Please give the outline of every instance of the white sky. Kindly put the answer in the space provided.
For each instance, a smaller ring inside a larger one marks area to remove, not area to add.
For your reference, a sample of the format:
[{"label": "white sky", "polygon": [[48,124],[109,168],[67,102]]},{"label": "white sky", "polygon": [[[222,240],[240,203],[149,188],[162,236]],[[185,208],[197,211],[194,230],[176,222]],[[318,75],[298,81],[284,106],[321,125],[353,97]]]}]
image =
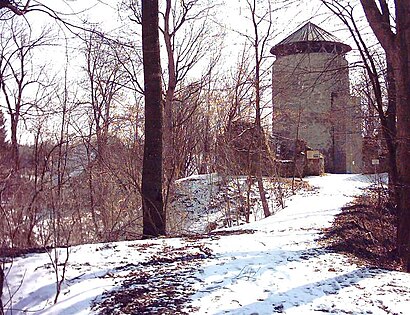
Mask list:
[{"label": "white sky", "polygon": [[[311,21],[338,37],[343,42],[354,46],[354,43],[344,26],[322,5],[320,0],[274,0],[272,5],[281,8],[273,13],[273,17],[274,25],[272,31],[272,39],[269,43],[269,48],[289,35],[299,27],[308,21]],[[108,33],[115,31],[122,25],[118,15],[117,9],[121,0],[40,0],[40,2],[48,6],[61,14],[61,16],[77,25],[86,20],[93,23],[101,23],[101,27]],[[238,35],[236,31],[243,33],[247,33],[252,32],[252,27],[249,18],[249,11],[244,0],[219,0],[224,2],[218,8],[217,19],[227,27],[227,35],[224,42],[227,49],[226,56],[226,61],[228,64],[237,58],[231,58],[238,55],[241,51],[244,39]],[[55,25],[52,20],[43,14],[37,13],[27,14],[27,19],[34,29],[46,23],[51,23]],[[347,57],[351,61],[357,58],[351,52]],[[283,2],[289,8],[283,9]],[[62,58],[54,55],[56,59]],[[360,16],[362,10],[358,10]],[[131,25],[132,29],[137,26]],[[351,3],[359,2],[355,0]],[[32,1],[36,4],[36,0]]]},{"label": "white sky", "polygon": [[[348,34],[338,20],[330,14],[328,10],[322,5],[320,0],[281,0],[289,7],[286,9],[279,9],[274,14],[274,27],[273,32],[277,39],[272,44],[279,41],[290,34],[303,24],[309,20],[335,35],[348,44],[352,44]],[[109,32],[120,26],[120,22],[117,13],[117,8],[121,0],[40,0],[40,2],[63,14],[67,14],[65,18],[77,24],[86,19],[91,22],[98,23],[102,23],[103,29]],[[243,32],[251,31],[251,26],[245,0],[220,0],[224,2],[219,8],[220,19],[229,29],[236,30]],[[33,26],[41,22],[49,20],[42,14],[31,14],[26,16]],[[227,37],[236,38],[235,32],[230,32]],[[75,14],[80,12],[81,19]],[[273,1],[274,5],[279,1]],[[279,4],[281,8],[284,4]],[[357,0],[351,2],[357,2]]]},{"label": "white sky", "polygon": [[[287,9],[283,9],[283,1],[275,0],[274,6],[279,4],[280,9],[274,12],[273,17],[274,25],[272,31],[272,37],[267,47],[266,55],[272,58],[270,62],[274,60],[268,50],[309,20],[333,34],[343,42],[354,46],[349,34],[341,24],[338,19],[331,15],[319,0],[286,0]],[[60,14],[60,16],[76,25],[81,25],[82,21],[86,20],[92,23],[100,23],[103,30],[108,33],[115,32],[121,25],[117,10],[120,0],[39,0]],[[222,53],[222,65],[228,68],[234,66],[243,47],[244,38],[237,33],[252,33],[252,27],[249,17],[249,11],[244,0],[220,0],[224,3],[218,7],[217,20],[226,26],[226,36],[223,41],[225,49]],[[63,43],[56,41],[56,46],[41,50],[36,56],[39,63],[47,63],[48,67],[56,72],[62,72],[65,58],[65,49]],[[44,25],[51,25],[55,30],[62,26],[45,14],[35,12],[25,15],[34,32],[38,32]],[[82,62],[74,53],[71,58],[74,62],[70,65],[72,73],[76,74],[81,70]],[[357,54],[352,52],[347,55],[349,61],[357,61]],[[75,51],[81,45],[74,41],[70,46]],[[62,29],[68,36],[72,36],[63,26]],[[131,27],[137,29],[136,25],[132,22]],[[63,38],[61,31],[59,39]],[[35,4],[36,0],[31,1]]]}]

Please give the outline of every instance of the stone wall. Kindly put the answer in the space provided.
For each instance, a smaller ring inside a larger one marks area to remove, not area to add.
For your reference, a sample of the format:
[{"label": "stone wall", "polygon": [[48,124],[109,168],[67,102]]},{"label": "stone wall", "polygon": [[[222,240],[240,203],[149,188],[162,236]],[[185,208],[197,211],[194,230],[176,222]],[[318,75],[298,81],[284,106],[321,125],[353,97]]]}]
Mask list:
[{"label": "stone wall", "polygon": [[309,53],[305,54],[296,54],[278,57],[273,66],[273,75],[272,79],[273,91],[273,133],[289,139],[295,139],[296,135],[307,142],[308,146],[323,153],[325,158],[325,168],[326,172],[344,173],[349,171],[348,167],[351,163],[352,154],[347,155],[350,148],[351,134],[346,131],[350,130],[352,104],[349,89],[348,63],[342,55],[327,53]]}]

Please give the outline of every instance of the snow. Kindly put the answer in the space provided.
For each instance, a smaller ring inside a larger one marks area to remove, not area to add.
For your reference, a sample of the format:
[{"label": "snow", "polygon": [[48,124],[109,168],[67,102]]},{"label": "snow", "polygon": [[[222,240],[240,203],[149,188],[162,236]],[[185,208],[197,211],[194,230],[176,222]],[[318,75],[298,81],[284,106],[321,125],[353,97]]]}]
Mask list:
[{"label": "snow", "polygon": [[[172,205],[172,217],[178,218],[176,224],[170,224],[168,230],[171,234],[183,232],[187,234],[198,233],[205,233],[219,227],[244,225],[245,221],[243,213],[247,199],[247,194],[249,191],[250,214],[249,221],[260,221],[264,216],[257,184],[253,180],[249,188],[248,176],[221,176],[215,173],[209,174],[195,175],[176,181],[176,197]],[[281,204],[277,198],[280,194],[285,198],[291,194],[291,188],[279,182],[274,178],[264,178],[264,188],[270,210],[273,214],[281,209]],[[299,184],[299,180],[297,180],[295,187]]]},{"label": "snow", "polygon": [[[152,258],[182,254],[203,255],[205,247],[213,253],[185,268],[191,274],[187,281],[192,288],[191,300],[184,305],[187,313],[204,314],[272,314],[276,313],[295,314],[410,314],[410,274],[355,265],[347,256],[325,250],[317,241],[323,228],[330,226],[335,214],[372,182],[371,178],[360,175],[328,175],[320,177],[311,177],[306,180],[317,188],[311,191],[305,191],[287,200],[285,209],[266,219],[227,229],[238,233],[216,235],[197,239],[175,238],[77,246],[70,248],[66,277],[57,303],[53,304],[55,293],[55,274],[48,254],[31,254],[18,258],[6,264],[7,284],[4,289],[3,301],[7,314],[91,314],[98,311],[91,308],[93,301],[101,301],[111,290],[118,290],[123,280],[142,271],[156,273],[158,282],[161,278],[171,282],[174,270],[168,264],[166,273],[160,264],[147,264]],[[64,262],[66,249],[58,249],[59,259]],[[183,265],[174,265],[174,269],[183,269]],[[124,314],[117,310],[116,314]]]}]

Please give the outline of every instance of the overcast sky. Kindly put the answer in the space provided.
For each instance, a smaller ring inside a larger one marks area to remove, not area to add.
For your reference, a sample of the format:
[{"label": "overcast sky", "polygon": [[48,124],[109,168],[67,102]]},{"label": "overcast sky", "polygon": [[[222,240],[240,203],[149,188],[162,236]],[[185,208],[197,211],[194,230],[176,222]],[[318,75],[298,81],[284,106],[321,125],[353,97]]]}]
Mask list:
[{"label": "overcast sky", "polygon": [[[272,30],[272,39],[269,44],[271,46],[280,41],[289,35],[299,27],[308,21],[311,21],[338,37],[341,41],[353,46],[354,43],[339,20],[330,14],[327,8],[322,5],[320,0],[273,0],[273,5],[275,8],[273,15],[274,26]],[[41,2],[57,12],[60,16],[76,25],[80,25],[85,20],[93,23],[97,23],[107,32],[114,32],[123,24],[118,17],[118,7],[121,0],[32,0],[32,3]],[[243,44],[243,38],[239,37],[237,31],[243,33],[248,33],[252,31],[252,27],[249,18],[249,9],[247,8],[245,0],[218,0],[211,3],[221,3],[217,8],[217,20],[226,27],[226,35],[225,42],[226,46],[232,46],[229,50],[230,57],[235,51],[239,54],[241,50],[239,46]],[[43,14],[37,13],[27,15],[27,18],[33,27],[38,27],[46,23],[55,23]],[[359,17],[361,15],[361,11],[357,9]],[[260,1],[262,6],[267,1]],[[353,0],[351,3],[357,2],[357,0]]]},{"label": "overcast sky", "polygon": [[[266,54],[269,58],[269,62],[273,62],[274,57],[269,54],[269,49],[274,45],[279,42],[305,23],[311,21],[338,37],[341,41],[354,47],[352,39],[342,24],[322,5],[320,0],[274,0],[273,27],[271,31],[271,38],[268,44]],[[102,29],[109,34],[114,34],[125,22],[120,20],[118,13],[118,7],[121,0],[32,0],[31,4],[41,3],[48,6],[62,18],[75,25],[82,25],[83,21],[99,24]],[[219,27],[223,26],[226,34],[222,41],[224,47],[221,51],[223,55],[221,64],[226,67],[233,67],[242,49],[245,38],[237,33],[251,34],[253,32],[248,8],[245,0],[219,0],[210,2],[213,4],[218,3],[215,19],[218,23]],[[55,40],[55,45],[39,52],[36,56],[39,63],[46,61],[49,68],[58,73],[63,70],[65,57],[64,39],[63,32],[69,37],[74,37],[67,29],[43,13],[32,12],[21,18],[26,18],[35,33],[45,25],[51,26],[56,32],[60,29],[58,36]],[[77,48],[81,46],[80,41],[72,41],[69,45],[72,50],[70,57],[72,61],[69,68],[73,74],[77,75],[83,65],[81,58],[81,53]],[[346,56],[350,62],[358,60],[357,54],[353,51]],[[137,29],[136,24],[128,24],[126,30],[133,28]],[[361,10],[357,10],[359,19],[362,15]],[[262,6],[267,1],[258,1]],[[359,1],[352,0],[351,3]]]}]

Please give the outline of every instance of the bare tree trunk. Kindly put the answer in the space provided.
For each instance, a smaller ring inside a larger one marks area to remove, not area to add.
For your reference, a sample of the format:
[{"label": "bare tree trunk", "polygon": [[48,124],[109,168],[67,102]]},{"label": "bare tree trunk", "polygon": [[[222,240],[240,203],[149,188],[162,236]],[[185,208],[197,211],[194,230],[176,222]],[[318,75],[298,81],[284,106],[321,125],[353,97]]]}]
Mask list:
[{"label": "bare tree trunk", "polygon": [[172,37],[170,28],[171,0],[166,0],[166,6],[164,18],[164,28],[163,32],[165,45],[166,47],[168,63],[168,81],[164,106],[164,116],[163,125],[164,129],[163,136],[163,164],[166,188],[164,199],[164,211],[167,211],[170,198],[173,193],[173,181],[175,174],[174,140],[173,119],[173,113],[172,106],[177,82],[176,81],[176,73],[174,55],[174,50],[172,42]]},{"label": "bare tree trunk", "polygon": [[385,140],[388,148],[389,188],[389,195],[391,200],[396,204],[398,199],[396,186],[397,186],[398,171],[397,168],[397,151],[396,138],[397,134],[396,123],[396,91],[393,67],[389,61],[387,61],[387,74],[386,81],[387,79],[388,102],[386,113],[386,118],[385,127],[383,130]]},{"label": "bare tree trunk", "polygon": [[[173,138],[172,135],[172,123],[173,119],[172,110],[172,104],[176,87],[176,73],[174,55],[174,50],[172,42],[172,37],[170,27],[171,0],[166,0],[166,6],[164,22],[165,23],[164,30],[164,40],[167,52],[168,66],[168,81],[165,99],[164,110],[164,155],[165,159],[172,159],[172,147],[173,147],[171,142]],[[166,174],[173,171],[168,169],[172,167],[172,162],[165,160],[165,168],[166,176],[170,176],[172,174]]]},{"label": "bare tree trunk", "polygon": [[2,301],[2,296],[4,281],[4,273],[3,268],[2,261],[0,261],[0,315],[3,315],[4,313]]},{"label": "bare tree trunk", "polygon": [[302,112],[300,104],[299,103],[298,114],[298,118],[296,128],[296,132],[294,144],[293,161],[293,166],[292,185],[292,193],[295,194],[295,180],[297,169],[297,157],[299,153],[298,150],[299,139],[299,135],[301,120],[301,112]]},{"label": "bare tree trunk", "polygon": [[145,135],[142,178],[143,221],[143,234],[147,236],[153,236],[164,235],[166,232],[166,216],[164,211],[162,190],[163,182],[162,152],[163,148],[162,137],[163,120],[162,113],[162,92],[159,37],[158,22],[158,0],[142,1],[142,36],[145,97]]},{"label": "bare tree trunk", "polygon": [[265,218],[270,216],[271,214],[269,210],[269,206],[267,201],[266,194],[263,184],[263,179],[261,174],[259,175],[257,175],[258,189],[261,201],[264,214]]},{"label": "bare tree trunk", "polygon": [[[369,23],[380,43],[386,52],[386,55],[393,68],[395,81],[396,93],[397,133],[397,168],[398,176],[397,178],[398,214],[397,245],[399,254],[402,258],[407,272],[410,272],[410,166],[409,168],[410,158],[409,154],[410,150],[410,30],[408,26],[410,23],[410,2],[403,0],[396,0],[395,5],[396,25],[394,27],[386,23],[375,0],[360,0]],[[378,0],[382,11],[387,5],[386,0]]]},{"label": "bare tree trunk", "polygon": [[256,176],[260,198],[262,203],[263,211],[266,218],[271,215],[267,201],[266,197],[266,193],[263,185],[262,170],[262,153],[261,151],[264,145],[263,138],[264,140],[264,133],[261,124],[261,109],[260,102],[261,104],[260,75],[260,69],[262,58],[262,54],[260,54],[259,45],[260,45],[259,34],[256,11],[256,0],[254,0],[252,5],[248,2],[251,11],[255,37],[254,39],[255,61],[255,76],[254,80],[255,98],[255,104],[256,110],[255,117],[256,133],[258,145],[257,149],[256,160]]},{"label": "bare tree trunk", "polygon": [[[397,168],[398,176],[397,181],[398,187],[397,191],[398,201],[399,218],[397,234],[397,238],[399,254],[404,260],[406,271],[410,273],[410,166],[410,158],[409,154],[410,150],[410,73],[409,69],[410,55],[410,30],[408,26],[410,22],[410,18],[408,15],[406,21],[407,32],[401,42],[400,57],[399,55],[400,64],[395,73],[397,93]],[[409,10],[410,4],[406,11],[402,8],[406,14],[410,14]]]},{"label": "bare tree trunk", "polygon": [[[246,198],[245,213],[245,217],[246,223],[250,223],[251,201],[250,197],[252,185],[253,180],[252,176],[249,171],[246,182],[247,188],[246,194]],[[248,166],[250,163],[249,161]],[[249,157],[249,152],[248,155]]]},{"label": "bare tree trunk", "polygon": [[[375,100],[373,105],[378,115],[382,129],[382,135],[386,142],[388,153],[389,181],[389,193],[390,199],[395,203],[397,199],[396,192],[397,179],[396,144],[396,90],[394,80],[394,71],[389,56],[387,56],[387,72],[386,81],[388,97],[387,110],[384,110],[385,105],[382,89],[382,82],[380,82],[377,66],[373,54],[369,49],[362,35],[353,15],[353,11],[352,7],[343,4],[335,1],[331,1],[321,0],[345,25],[349,30],[356,44],[363,61],[371,86]],[[381,10],[380,14],[380,18],[385,25],[390,25],[390,20],[391,16],[387,4],[384,0],[379,0]],[[391,52],[385,51],[386,55]]]},{"label": "bare tree trunk", "polygon": [[20,167],[19,156],[19,146],[17,136],[17,135],[17,134],[18,114],[17,113],[11,123],[11,154],[13,162],[13,168],[16,173],[19,169]]}]

